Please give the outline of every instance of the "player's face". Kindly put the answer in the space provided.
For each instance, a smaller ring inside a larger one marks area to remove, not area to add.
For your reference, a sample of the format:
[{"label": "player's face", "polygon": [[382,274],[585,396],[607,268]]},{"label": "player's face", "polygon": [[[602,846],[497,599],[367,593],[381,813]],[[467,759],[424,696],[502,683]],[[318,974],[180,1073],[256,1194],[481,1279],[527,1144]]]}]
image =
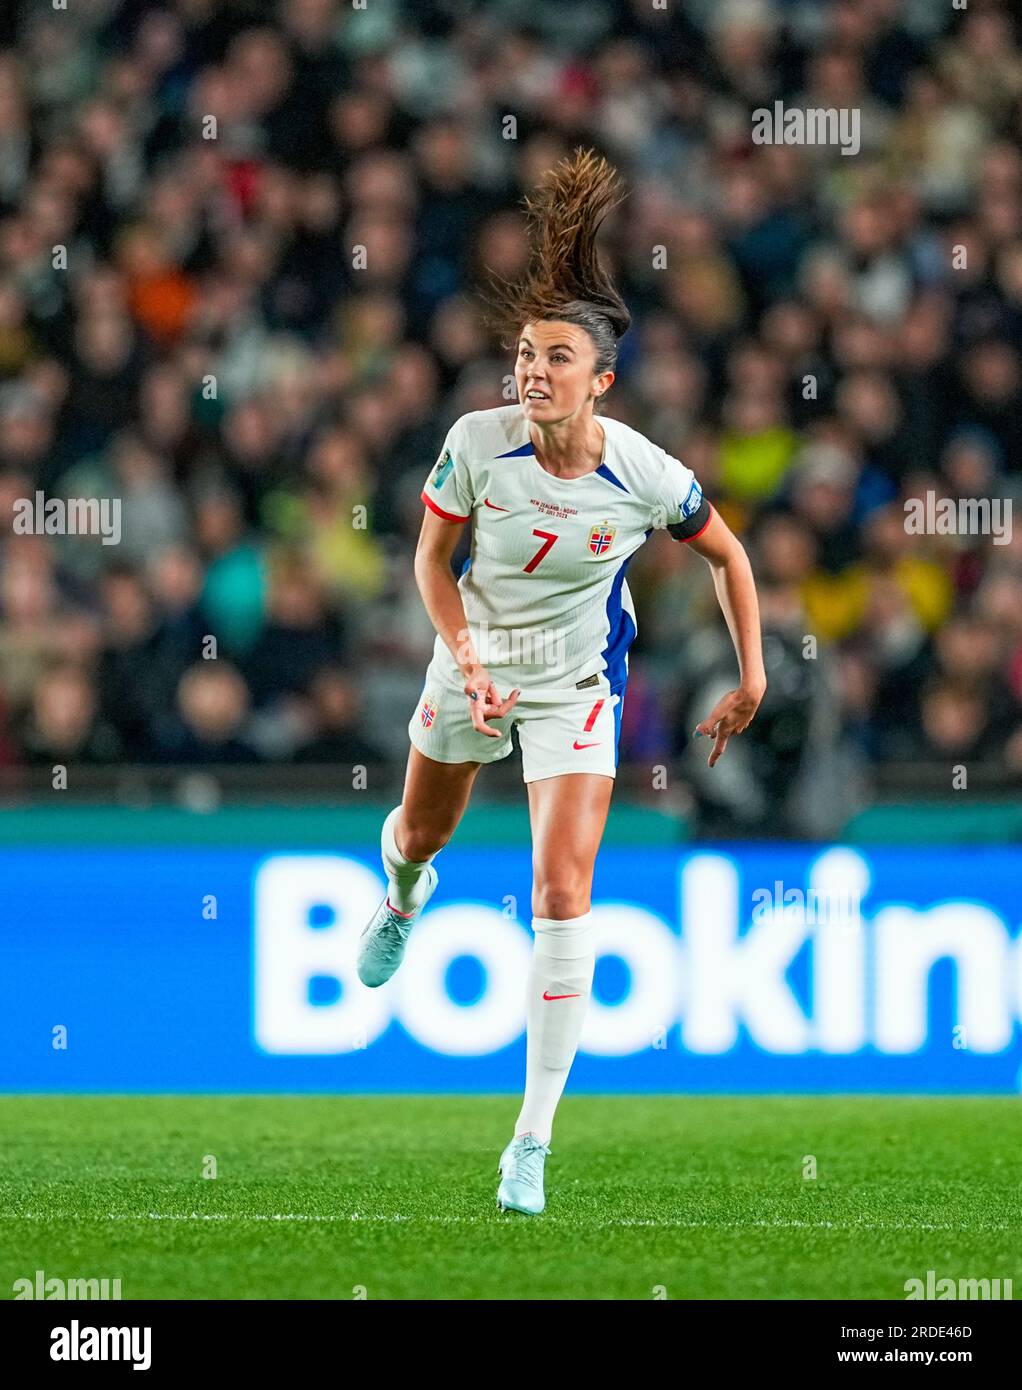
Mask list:
[{"label": "player's face", "polygon": [[612,373],[594,374],[596,350],[589,333],[575,325],[556,321],[538,321],[526,325],[519,340],[515,371],[518,394],[526,418],[539,424],[553,424],[577,415],[603,393],[614,379]]}]

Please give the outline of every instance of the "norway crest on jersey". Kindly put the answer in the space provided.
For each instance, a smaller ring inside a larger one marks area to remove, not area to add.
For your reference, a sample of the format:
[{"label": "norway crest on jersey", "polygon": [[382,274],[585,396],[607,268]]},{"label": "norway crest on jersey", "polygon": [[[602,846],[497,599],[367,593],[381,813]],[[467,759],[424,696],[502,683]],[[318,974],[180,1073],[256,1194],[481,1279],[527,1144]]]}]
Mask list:
[{"label": "norway crest on jersey", "polygon": [[427,729],[431,727],[435,720],[437,712],[437,701],[431,696],[425,693],[420,706],[420,718],[422,726]]},{"label": "norway crest on jersey", "polygon": [[593,527],[589,533],[588,544],[590,551],[596,555],[602,555],[611,547],[616,533],[616,528],[612,527],[607,520]]}]

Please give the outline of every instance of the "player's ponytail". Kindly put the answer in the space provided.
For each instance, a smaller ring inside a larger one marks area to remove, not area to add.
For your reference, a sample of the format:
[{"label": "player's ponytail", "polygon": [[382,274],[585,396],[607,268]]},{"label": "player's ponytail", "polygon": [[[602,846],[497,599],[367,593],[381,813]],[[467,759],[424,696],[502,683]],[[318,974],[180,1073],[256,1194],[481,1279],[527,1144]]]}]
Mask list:
[{"label": "player's ponytail", "polygon": [[578,148],[572,157],[563,158],[547,175],[538,192],[525,198],[531,256],[526,278],[511,285],[494,285],[490,317],[506,348],[514,346],[526,322],[555,319],[573,323],[587,330],[597,349],[596,373],[614,369],[617,357],[617,342],[630,325],[631,316],[612,280],[600,264],[596,246],[596,235],[607,213],[623,199],[617,172],[595,151]]}]

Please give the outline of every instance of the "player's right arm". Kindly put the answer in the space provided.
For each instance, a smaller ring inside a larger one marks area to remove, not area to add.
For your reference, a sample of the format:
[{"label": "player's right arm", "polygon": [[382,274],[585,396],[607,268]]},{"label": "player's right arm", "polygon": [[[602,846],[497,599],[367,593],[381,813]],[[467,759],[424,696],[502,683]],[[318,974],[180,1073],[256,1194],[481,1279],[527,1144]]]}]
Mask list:
[{"label": "player's right arm", "polygon": [[517,689],[505,700],[501,700],[487,671],[480,663],[469,631],[462,598],[451,567],[451,561],[461,535],[464,520],[448,520],[428,507],[424,513],[415,558],[414,569],[417,585],[428,614],[436,630],[454,658],[465,681],[464,687],[474,727],[486,736],[500,737],[500,731],[487,727],[486,720],[504,717],[513,707],[520,693]]}]

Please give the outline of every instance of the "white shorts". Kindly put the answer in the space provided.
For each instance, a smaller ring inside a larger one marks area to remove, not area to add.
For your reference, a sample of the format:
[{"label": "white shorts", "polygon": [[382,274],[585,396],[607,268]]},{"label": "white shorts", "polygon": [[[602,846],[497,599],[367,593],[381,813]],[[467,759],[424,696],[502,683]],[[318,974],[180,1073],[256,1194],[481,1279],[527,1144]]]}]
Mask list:
[{"label": "white shorts", "polygon": [[487,721],[489,727],[500,731],[501,738],[486,737],[474,728],[464,692],[432,678],[432,670],[428,671],[426,686],[408,726],[411,743],[424,755],[440,763],[499,762],[512,751],[512,728],[518,726],[525,783],[575,772],[616,776],[622,696],[595,689],[578,693],[578,698],[563,702],[529,700],[524,691],[507,717]]}]

